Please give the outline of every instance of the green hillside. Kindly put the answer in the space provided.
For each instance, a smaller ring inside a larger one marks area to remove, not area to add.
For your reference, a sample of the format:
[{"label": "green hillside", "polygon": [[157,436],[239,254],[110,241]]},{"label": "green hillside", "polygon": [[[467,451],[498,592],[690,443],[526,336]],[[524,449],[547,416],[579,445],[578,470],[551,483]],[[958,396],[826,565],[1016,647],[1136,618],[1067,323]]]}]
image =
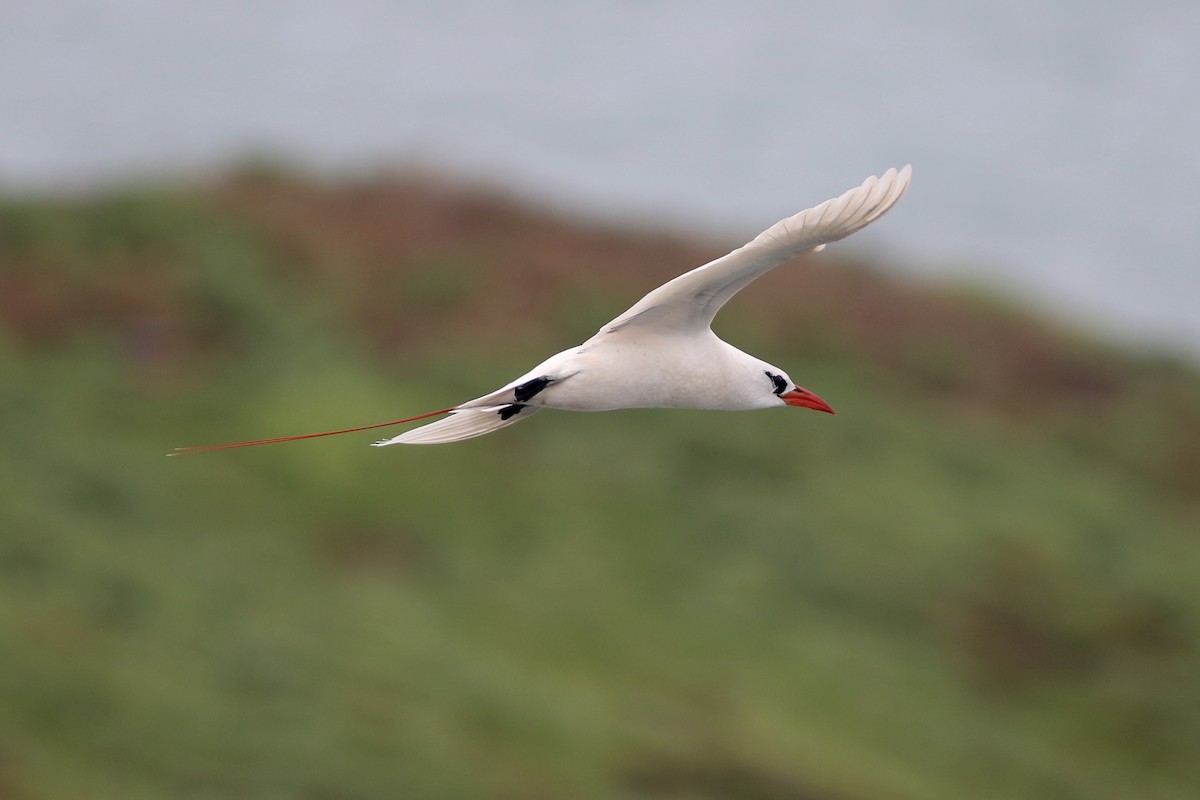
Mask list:
[{"label": "green hillside", "polygon": [[845,245],[755,283],[718,318],[719,334],[783,368],[839,411],[548,413],[488,437],[443,447],[369,449],[375,432],[167,460],[171,447],[350,427],[446,407],[495,387],[592,332],[652,286],[729,248],[719,239],[621,231],[521,206],[495,194],[416,177],[330,185],[250,171],[206,186],[125,191],[84,199],[0,201],[0,798],[365,800],[372,798],[732,798],[748,800],[1193,799],[1200,779],[1200,375],[1181,363],[1092,341],[970,291],[901,284],[844,257]]}]

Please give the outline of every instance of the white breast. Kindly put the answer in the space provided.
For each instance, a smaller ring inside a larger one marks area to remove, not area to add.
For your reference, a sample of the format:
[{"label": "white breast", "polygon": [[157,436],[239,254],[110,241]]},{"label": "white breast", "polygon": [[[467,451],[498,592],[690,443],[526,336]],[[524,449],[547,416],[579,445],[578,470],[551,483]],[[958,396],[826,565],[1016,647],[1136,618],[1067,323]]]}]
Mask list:
[{"label": "white breast", "polygon": [[627,408],[688,408],[722,410],[742,410],[765,407],[773,398],[754,385],[768,380],[761,370],[761,362],[727,344],[709,331],[705,335],[609,336],[602,341],[561,353],[530,373],[560,374],[568,376],[544,390],[533,402],[552,408],[579,411],[600,411]]}]

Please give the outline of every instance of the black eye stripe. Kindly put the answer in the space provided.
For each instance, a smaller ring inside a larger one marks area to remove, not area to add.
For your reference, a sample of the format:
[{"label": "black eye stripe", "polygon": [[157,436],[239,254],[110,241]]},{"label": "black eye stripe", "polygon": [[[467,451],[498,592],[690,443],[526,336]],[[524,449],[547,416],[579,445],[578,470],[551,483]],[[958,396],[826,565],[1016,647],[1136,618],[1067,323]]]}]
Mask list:
[{"label": "black eye stripe", "polygon": [[772,380],[774,387],[774,393],[780,395],[786,391],[787,387],[787,380],[780,375],[775,374],[765,370],[765,374]]}]

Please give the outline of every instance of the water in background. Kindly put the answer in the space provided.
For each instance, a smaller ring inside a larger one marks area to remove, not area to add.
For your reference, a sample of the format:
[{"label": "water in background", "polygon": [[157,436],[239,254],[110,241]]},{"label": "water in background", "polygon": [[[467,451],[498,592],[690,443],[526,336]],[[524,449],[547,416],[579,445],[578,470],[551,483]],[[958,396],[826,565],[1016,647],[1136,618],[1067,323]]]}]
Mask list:
[{"label": "water in background", "polygon": [[430,164],[489,179],[592,213],[665,222],[737,238],[849,187],[888,166],[915,163],[914,188],[891,218],[854,240],[859,249],[883,251],[913,269],[939,271],[1023,294],[1063,318],[1200,355],[1200,201],[1200,105],[1195,101],[1200,78],[1200,4],[1187,0],[944,3],[921,0],[802,4],[787,0],[745,0],[740,3],[452,0],[439,3],[361,0],[322,4],[283,0],[180,2],[145,0],[9,0],[0,6],[0,188],[8,192],[86,186],[150,172],[207,169],[259,152],[335,170]]}]

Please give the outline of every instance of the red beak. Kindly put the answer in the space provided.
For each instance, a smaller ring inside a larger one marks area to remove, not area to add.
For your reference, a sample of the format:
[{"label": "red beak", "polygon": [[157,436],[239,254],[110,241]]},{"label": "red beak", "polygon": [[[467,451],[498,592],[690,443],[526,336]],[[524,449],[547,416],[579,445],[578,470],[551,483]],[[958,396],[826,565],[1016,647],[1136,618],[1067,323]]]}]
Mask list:
[{"label": "red beak", "polygon": [[799,387],[794,390],[780,395],[781,399],[788,405],[793,406],[807,408],[833,414],[837,413],[827,403],[815,394]]}]

